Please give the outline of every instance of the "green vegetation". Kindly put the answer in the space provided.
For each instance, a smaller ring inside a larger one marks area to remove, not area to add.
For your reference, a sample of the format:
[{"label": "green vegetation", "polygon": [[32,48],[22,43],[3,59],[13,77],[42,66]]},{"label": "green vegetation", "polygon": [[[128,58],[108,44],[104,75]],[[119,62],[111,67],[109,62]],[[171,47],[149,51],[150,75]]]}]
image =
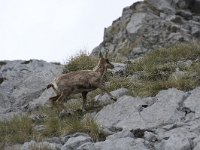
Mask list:
[{"label": "green vegetation", "polygon": [[75,56],[70,58],[70,59],[66,64],[66,66],[64,70],[64,73],[72,71],[83,70],[89,70],[93,69],[96,65],[98,60],[96,58],[89,56],[89,54],[85,51],[81,51]]},{"label": "green vegetation", "polygon": [[[186,91],[190,90],[200,85],[200,46],[198,43],[182,44],[177,44],[171,47],[163,49],[151,51],[142,58],[128,65],[128,77],[111,76],[108,72],[104,80],[109,82],[111,84],[106,88],[110,91],[123,87],[129,89],[130,95],[137,96],[154,96],[161,90],[171,88],[175,88]],[[35,122],[27,116],[16,117],[9,121],[0,122],[0,150],[6,144],[23,143],[32,139],[38,141],[51,137],[60,136],[77,132],[84,132],[90,135],[94,140],[98,141],[105,138],[101,129],[94,119],[78,111],[82,106],[82,102],[79,95],[75,95],[71,97],[79,100],[72,100],[67,102],[65,109],[73,112],[72,115],[66,116],[61,119],[59,116],[60,108],[42,108],[32,113],[44,114],[45,118],[41,121]],[[97,59],[89,57],[85,52],[81,52],[80,54],[70,60],[66,66],[68,71],[73,71],[87,69],[92,69],[97,63]],[[88,104],[89,112],[98,111],[103,106],[95,106],[94,99],[95,96],[102,92],[98,89],[88,94]],[[44,125],[45,130],[37,131],[33,128],[37,125]],[[34,150],[41,149],[34,146]]]},{"label": "green vegetation", "polygon": [[[98,141],[99,140],[102,138],[102,133],[100,128],[93,118],[87,116],[86,117],[84,113],[77,111],[80,104],[76,102],[77,103],[73,105],[74,107],[69,111],[73,112],[72,115],[66,116],[64,118],[60,118],[59,116],[60,110],[57,108],[53,109],[47,108],[43,108],[37,113],[43,113],[47,116],[43,123],[41,124],[45,125],[45,129],[46,128],[43,132],[40,132],[40,137],[50,137],[64,135],[68,134],[72,134],[76,132],[84,132],[89,134],[93,139]],[[69,107],[67,102],[67,105],[66,103],[65,110],[69,110],[70,106],[72,106],[72,101]]]},{"label": "green vegetation", "polygon": [[[110,85],[106,88],[110,91],[123,87],[128,88],[131,95],[136,96],[153,96],[157,94],[161,90],[171,88],[175,88],[186,91],[190,90],[194,88],[199,85],[200,67],[200,45],[194,42],[192,43],[179,43],[167,48],[160,49],[151,51],[152,52],[147,53],[144,57],[133,63],[128,65],[128,76],[136,76],[136,78],[126,77],[118,77],[107,74],[104,80],[110,82]],[[81,53],[73,58],[68,64],[68,70],[72,71],[86,69],[92,69],[97,62],[97,60],[90,57],[85,53]],[[90,93],[89,99],[91,103],[94,96],[102,92],[97,90]],[[183,72],[183,75],[176,75],[176,72],[181,72],[179,71]],[[119,52],[125,54],[127,53],[126,49]],[[134,46],[138,44],[140,40],[139,40],[134,43]],[[187,61],[191,61],[192,63],[187,66]],[[84,59],[85,61],[81,60]]]},{"label": "green vegetation", "polygon": [[[163,49],[151,51],[151,52],[147,54],[142,59],[128,66],[128,74],[133,75],[137,73],[141,74],[137,80],[138,81],[132,81],[135,94],[141,96],[152,96],[156,94],[161,90],[171,88],[173,87],[182,90],[186,91],[190,90],[194,88],[200,84],[198,81],[200,76],[200,68],[199,70],[200,62],[200,45],[197,43],[191,43],[189,44],[184,43],[180,44],[177,44],[171,47]],[[173,73],[177,71],[181,71],[185,74],[182,76],[173,77]],[[185,65],[189,59],[193,61],[191,65]]]},{"label": "green vegetation", "polygon": [[[176,88],[180,90],[186,91],[191,90],[196,87],[200,85],[200,44],[193,42],[195,43],[179,43],[171,47],[155,50],[148,53],[142,58],[138,60],[131,64],[128,64],[128,71],[127,73],[129,77],[121,77],[111,76],[106,80],[110,82],[110,86],[106,88],[110,91],[123,87],[129,89],[130,95],[137,96],[154,96],[161,90],[172,88]],[[176,75],[176,72],[181,72],[182,75]]]},{"label": "green vegetation", "polygon": [[108,91],[112,91],[120,88],[125,88],[129,89],[130,95],[134,95],[133,91],[137,88],[135,87],[134,83],[131,82],[130,79],[126,78],[128,77],[112,76],[114,77],[110,77],[109,82],[110,80],[110,85],[106,88]]},{"label": "green vegetation", "polygon": [[[76,132],[82,132],[87,133],[95,140],[101,140],[102,136],[102,132],[100,128],[93,118],[84,115],[84,113],[77,111],[78,109],[73,111],[72,115],[67,116],[61,119],[60,117],[59,119],[59,110],[56,109],[44,108],[39,111],[40,114],[43,113],[47,116],[43,123],[41,124],[44,124],[46,129],[42,132],[40,132],[40,137],[48,137],[59,136],[68,134],[72,134]],[[67,104],[65,109],[65,110],[69,110],[67,108],[71,107],[69,106],[67,106],[69,104]],[[70,110],[74,109],[76,108],[73,108]]]},{"label": "green vegetation", "polygon": [[[72,134],[76,132],[83,132],[89,134],[95,141],[102,140],[104,137],[101,129],[94,119],[88,116],[85,116],[85,114],[81,112],[76,112],[69,116],[67,116],[63,118],[59,118],[59,110],[55,108],[41,108],[41,109],[33,113],[36,114],[42,114],[47,117],[43,119],[44,120],[39,122],[35,122],[27,116],[17,117],[14,118],[8,121],[6,121],[0,122],[0,148],[4,149],[3,148],[5,145],[10,144],[23,143],[31,140],[40,141],[44,140],[44,139],[56,136],[60,136],[68,134]],[[44,125],[45,129],[41,131],[37,131],[33,128],[37,125]],[[38,147],[34,147],[33,149],[39,149]]]},{"label": "green vegetation", "polygon": [[0,122],[0,143],[23,143],[25,141],[31,140],[33,137],[33,133],[32,124],[31,119],[26,116],[21,116],[23,117],[15,117],[11,120],[9,121]]}]

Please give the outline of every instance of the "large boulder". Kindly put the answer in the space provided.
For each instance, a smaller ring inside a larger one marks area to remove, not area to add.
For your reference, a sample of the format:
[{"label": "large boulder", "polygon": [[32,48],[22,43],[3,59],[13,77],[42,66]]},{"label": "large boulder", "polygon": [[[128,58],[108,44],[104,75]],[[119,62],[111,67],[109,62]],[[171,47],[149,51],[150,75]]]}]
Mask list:
[{"label": "large boulder", "polygon": [[[151,128],[175,122],[181,120],[185,115],[185,114],[182,110],[182,105],[184,98],[187,94],[183,92],[176,89],[168,89],[170,90],[165,90],[160,92],[159,94],[154,97],[150,98],[138,98],[140,97],[135,98],[130,96],[124,96],[118,99],[116,103],[108,105],[109,106],[104,107],[101,111],[97,113],[96,118],[97,122],[103,126],[104,127],[110,129],[115,128],[119,128],[133,130],[139,129],[137,128],[144,129]],[[153,105],[152,101],[154,101]],[[148,105],[151,104],[150,106]]]},{"label": "large boulder", "polygon": [[24,61],[18,60],[16,61],[5,61],[4,65],[0,67],[0,73],[1,77],[5,80],[0,84],[0,100],[1,104],[0,109],[0,119],[7,118],[14,115],[18,114],[23,111],[27,111],[36,107],[39,105],[43,105],[48,101],[49,97],[50,97],[55,94],[52,89],[48,89],[48,90],[45,89],[48,84],[57,76],[61,74],[63,70],[63,66],[51,63],[48,63],[44,61],[40,60],[36,60]]},{"label": "large boulder", "polygon": [[129,39],[131,39],[132,41],[136,40],[137,35],[139,31],[142,27],[144,22],[144,18],[146,17],[146,13],[136,13],[132,15],[130,20],[126,27],[127,35],[128,33]]}]

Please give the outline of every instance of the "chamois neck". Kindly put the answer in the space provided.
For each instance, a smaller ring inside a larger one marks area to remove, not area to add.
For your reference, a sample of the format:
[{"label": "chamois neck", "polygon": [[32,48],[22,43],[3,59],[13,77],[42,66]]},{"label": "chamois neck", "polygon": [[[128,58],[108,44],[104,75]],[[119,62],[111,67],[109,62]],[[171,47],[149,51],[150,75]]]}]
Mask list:
[{"label": "chamois neck", "polygon": [[102,60],[100,60],[97,65],[93,70],[94,71],[100,73],[102,77],[104,75],[107,69],[105,67],[102,62]]}]

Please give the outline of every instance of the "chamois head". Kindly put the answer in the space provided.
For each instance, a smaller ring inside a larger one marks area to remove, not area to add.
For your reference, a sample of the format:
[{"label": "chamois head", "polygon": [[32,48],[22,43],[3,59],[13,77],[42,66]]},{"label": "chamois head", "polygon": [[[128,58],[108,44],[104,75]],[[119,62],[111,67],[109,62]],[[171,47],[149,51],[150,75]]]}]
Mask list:
[{"label": "chamois head", "polygon": [[100,64],[104,66],[101,66],[107,70],[108,69],[113,69],[114,67],[114,65],[109,62],[108,56],[108,52],[107,51],[104,58],[102,54],[100,51],[99,56],[100,60],[99,61]]}]

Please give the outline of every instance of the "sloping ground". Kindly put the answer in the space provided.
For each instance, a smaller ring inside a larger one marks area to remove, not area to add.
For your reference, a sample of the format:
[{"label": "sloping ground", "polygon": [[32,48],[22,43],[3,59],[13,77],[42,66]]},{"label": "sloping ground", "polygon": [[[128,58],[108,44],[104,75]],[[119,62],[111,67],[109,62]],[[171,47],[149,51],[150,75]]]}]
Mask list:
[{"label": "sloping ground", "polygon": [[190,149],[194,148],[195,141],[199,139],[200,135],[200,124],[200,106],[200,87],[199,87],[189,92],[183,92],[176,89],[171,89],[159,92],[155,97],[142,98],[135,98],[128,96],[124,96],[119,99],[116,103],[109,105],[103,108],[96,116],[97,121],[105,128],[112,130],[114,129],[119,130],[128,130],[136,134],[136,132],[139,128],[142,132],[150,132],[158,139],[152,143],[151,143],[154,148],[161,149]]},{"label": "sloping ground", "polygon": [[[63,66],[36,60],[26,61],[11,61],[1,62],[1,83],[0,87],[1,101],[1,119],[9,118],[16,114],[18,115],[28,111],[31,116],[19,117],[15,117],[9,122],[0,123],[0,148],[7,149],[28,149],[32,150],[40,147],[40,149],[49,149],[66,150],[70,149],[103,150],[127,150],[131,149],[140,150],[166,150],[170,149],[181,150],[198,150],[200,139],[200,106],[199,67],[199,44],[196,42],[189,44],[181,44],[171,48],[154,51],[146,55],[142,58],[128,65],[119,63],[114,63],[115,68],[111,71],[115,80],[110,80],[108,90],[117,89],[111,93],[119,99],[115,102],[106,95],[100,96],[98,91],[94,92],[91,97],[89,96],[91,110],[89,109],[86,113],[62,114],[67,115],[59,119],[59,110],[52,108],[48,108],[42,107],[43,111],[37,108],[47,103],[48,98],[54,94],[51,89],[45,90],[46,85],[56,76],[62,73]],[[80,108],[80,99],[73,97],[78,99],[72,99],[71,107]],[[151,92],[147,94],[141,94],[144,98],[127,95],[139,93]],[[155,86],[154,92],[151,91],[152,85],[159,83],[159,86]],[[188,79],[179,81],[179,78]],[[96,103],[100,104],[98,109]],[[173,84],[170,82],[173,78]],[[66,105],[68,110],[70,107]]]},{"label": "sloping ground", "polygon": [[[38,115],[33,115],[29,118],[19,118],[20,123],[13,121],[15,125],[5,127],[6,123],[0,125],[0,130],[2,133],[1,142],[5,141],[3,149],[20,149],[24,150],[28,149],[33,150],[33,148],[66,150],[70,149],[101,150],[127,150],[131,149],[140,150],[166,150],[170,149],[181,150],[198,150],[200,146],[199,144],[200,140],[200,87],[196,87],[192,90],[188,91],[183,91],[173,88],[161,91],[154,96],[141,98],[128,95],[130,91],[124,88],[118,89],[111,93],[119,99],[115,102],[109,99],[107,95],[92,97],[97,102],[105,106],[99,110],[92,109],[94,112],[86,114],[92,117],[98,124],[100,128],[90,119],[85,121],[72,114],[70,118],[64,119],[58,117],[58,111],[53,116],[52,113],[56,110],[50,109],[48,114],[41,113],[39,110]],[[63,66],[35,60],[29,61],[10,61],[4,62],[0,69],[2,82],[0,86],[1,102],[1,119],[12,117],[15,114],[20,114],[23,112],[30,112],[39,106],[43,106],[47,102],[48,98],[54,94],[52,90],[44,90],[46,86],[54,77],[62,73]],[[111,71],[115,74],[126,71],[126,65],[123,65],[115,64],[115,69]],[[199,63],[199,56],[195,56],[195,61],[190,63]],[[190,57],[189,53],[185,53],[183,58]],[[22,138],[16,135],[17,131],[26,133],[24,134],[18,133]],[[173,61],[179,58],[178,57],[170,57]],[[200,51],[197,47],[195,55]],[[118,75],[116,82],[120,82]],[[33,140],[39,140],[44,142],[37,142]],[[77,131],[89,133],[77,133]],[[128,84],[133,85],[129,80]],[[161,62],[166,62],[163,58]],[[193,76],[199,76],[197,73]],[[105,137],[101,138],[101,134]],[[97,137],[96,142],[94,137]],[[151,85],[146,84],[147,87]],[[15,137],[19,142],[14,139]],[[112,85],[112,80],[110,84]]]},{"label": "sloping ground", "polygon": [[[88,99],[94,103],[97,102],[101,104],[99,109],[94,108],[85,114],[63,114],[72,116],[64,118],[59,118],[58,110],[51,108],[42,108],[45,112],[37,111],[37,114],[31,114],[38,106],[44,106],[48,100],[54,93],[51,89],[45,90],[46,85],[55,77],[63,72],[64,66],[37,60],[23,61],[0,61],[0,120],[9,119],[12,121],[0,123],[0,149],[20,149],[24,150],[47,149],[66,150],[70,149],[87,150],[200,150],[200,108],[199,59],[199,45],[197,41],[195,46],[184,44],[180,46],[167,49],[154,51],[150,52],[148,56],[141,57],[137,60],[131,60],[129,64],[115,63],[115,68],[111,71],[114,75],[108,84],[108,89],[111,91],[117,89],[111,93],[119,99],[115,102],[109,99],[107,95],[99,96],[99,91],[93,93]],[[121,17],[113,22],[112,26],[105,29],[104,40],[98,47],[93,50],[93,54],[97,54],[100,51],[109,50],[116,60],[123,60],[123,56],[130,58],[135,58],[155,48],[166,47],[177,42],[186,42],[200,39],[200,18],[199,14],[200,0],[146,0],[148,1],[138,2],[129,7],[125,8]],[[65,71],[72,70],[79,70],[86,66],[93,67],[95,61],[91,61],[85,57],[81,57],[78,61],[74,61]],[[29,112],[31,116],[18,118],[14,116],[24,114],[24,112]],[[73,102],[70,106],[78,108],[80,104],[79,98],[70,100],[79,102],[78,107]],[[92,117],[86,120],[83,115]]]},{"label": "sloping ground", "polygon": [[0,120],[5,119],[3,118],[8,119],[8,118],[13,116],[19,114],[24,111],[26,112],[33,108],[37,107],[37,105],[43,105],[53,93],[51,90],[44,90],[48,84],[52,81],[54,77],[62,73],[63,69],[63,66],[54,64],[48,63],[44,61],[36,60],[24,61],[18,60],[20,61],[4,61],[0,67],[0,79],[1,77],[2,81],[0,84]]},{"label": "sloping ground", "polygon": [[106,106],[95,115],[96,121],[100,124],[107,136],[105,141],[98,142],[94,142],[93,139],[86,134],[80,133],[47,139],[46,142],[42,142],[38,143],[34,141],[28,142],[21,146],[20,147],[24,150],[29,148],[34,145],[40,145],[54,149],[69,150],[67,149],[88,150],[152,150],[198,150],[200,147],[200,100],[200,87],[198,87],[193,90],[188,92],[184,92],[173,88],[171,89],[161,91],[154,97],[141,98],[137,97],[133,97],[125,95],[119,98],[116,102]]}]

